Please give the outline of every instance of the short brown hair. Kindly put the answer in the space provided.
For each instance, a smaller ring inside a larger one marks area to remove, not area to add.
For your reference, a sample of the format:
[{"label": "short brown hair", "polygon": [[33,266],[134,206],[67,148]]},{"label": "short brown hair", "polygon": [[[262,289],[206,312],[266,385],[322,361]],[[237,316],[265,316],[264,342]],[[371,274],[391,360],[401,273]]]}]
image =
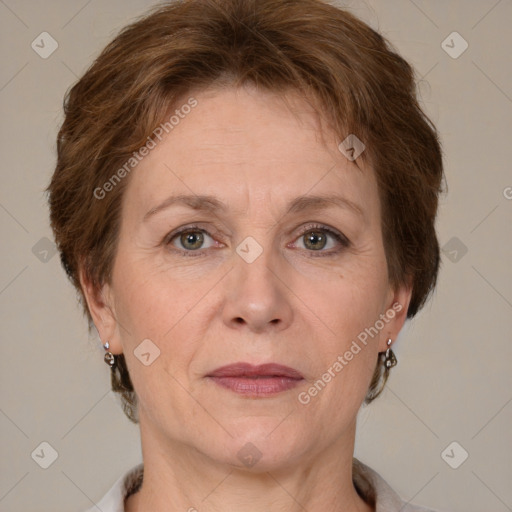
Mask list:
[{"label": "short brown hair", "polygon": [[[192,90],[201,90],[219,83],[230,86],[249,84],[278,93],[293,89],[320,103],[323,118],[328,118],[341,141],[349,134],[355,134],[367,146],[360,159],[370,161],[379,186],[383,235],[390,281],[394,286],[412,284],[412,297],[406,316],[413,317],[423,305],[435,285],[440,261],[439,247],[434,226],[443,172],[441,147],[436,130],[418,104],[413,69],[382,36],[350,13],[320,0],[178,0],[158,6],[145,16],[123,29],[103,51],[83,76],[67,93],[64,104],[65,118],[58,135],[56,168],[48,188],[51,224],[64,268],[76,288],[91,328],[92,321],[80,286],[79,271],[81,267],[96,288],[109,281],[118,239],[121,199],[129,178],[122,180],[99,201],[94,193],[145,143],[173,105]],[[136,397],[123,355],[118,355],[112,374],[112,388],[122,394],[124,412],[136,423]],[[388,374],[377,365],[366,403],[378,395]]]}]

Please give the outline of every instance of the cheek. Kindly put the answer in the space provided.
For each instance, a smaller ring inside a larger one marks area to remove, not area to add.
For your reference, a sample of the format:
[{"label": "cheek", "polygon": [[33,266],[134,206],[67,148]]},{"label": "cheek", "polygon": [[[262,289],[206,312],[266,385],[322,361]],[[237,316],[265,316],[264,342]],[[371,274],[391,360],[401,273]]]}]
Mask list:
[{"label": "cheek", "polygon": [[123,351],[132,382],[142,405],[150,408],[157,397],[165,397],[176,385],[175,375],[180,381],[184,379],[178,374],[193,357],[195,348],[188,340],[192,340],[191,331],[190,316],[194,303],[198,301],[199,291],[196,287],[179,286],[171,281],[168,275],[129,261],[118,266],[116,294],[116,312]]},{"label": "cheek", "polygon": [[338,340],[338,344],[345,344],[367,328],[374,325],[385,307],[388,292],[387,273],[384,258],[376,254],[372,256],[361,257],[359,262],[347,266],[339,271],[326,273],[318,282],[318,286],[302,291],[308,299],[307,303],[314,305],[314,311],[322,322],[323,330],[330,334],[329,339]]},{"label": "cheek", "polygon": [[175,418],[182,418],[193,413],[190,397],[184,388],[189,388],[190,384],[185,373],[197,350],[193,334],[193,307],[205,293],[197,287],[179,286],[162,273],[155,274],[154,269],[147,272],[132,273],[131,279],[126,279],[118,289],[118,294],[121,298],[116,307],[119,323],[123,325],[121,339],[130,377],[137,394],[140,407],[156,421],[170,423],[177,432],[182,426]]},{"label": "cheek", "polygon": [[115,295],[120,299],[116,301],[116,311],[119,321],[126,326],[126,338],[135,342],[140,338],[160,339],[167,334],[172,337],[172,330],[180,328],[180,320],[188,314],[204,292],[200,283],[195,283],[192,287],[190,282],[173,278],[173,272],[164,266],[156,265],[151,258],[125,258],[124,261],[118,260],[115,277]]},{"label": "cheek", "polygon": [[332,296],[330,301],[324,301],[323,305],[329,313],[327,322],[329,329],[319,328],[318,333],[325,332],[324,336],[317,334],[317,350],[312,353],[316,360],[314,374],[310,382],[310,386],[299,399],[300,403],[305,404],[310,417],[324,417],[327,410],[329,417],[329,425],[324,425],[326,430],[336,428],[345,424],[347,420],[355,416],[367,393],[377,360],[379,335],[371,337],[365,330],[375,325],[380,313],[379,302],[375,300],[376,294],[363,289],[345,289]]},{"label": "cheek", "polygon": [[349,408],[358,408],[365,397],[376,364],[380,337],[385,335],[385,330],[375,329],[376,324],[380,326],[379,319],[384,310],[388,288],[386,280],[387,276],[383,262],[374,258],[372,266],[353,269],[344,273],[342,277],[338,274],[323,288],[324,293],[318,292],[310,296],[316,314],[320,320],[317,329],[317,350],[316,379],[320,379],[319,387],[325,386],[329,390],[320,392],[325,395],[325,400],[335,403],[343,402]]}]

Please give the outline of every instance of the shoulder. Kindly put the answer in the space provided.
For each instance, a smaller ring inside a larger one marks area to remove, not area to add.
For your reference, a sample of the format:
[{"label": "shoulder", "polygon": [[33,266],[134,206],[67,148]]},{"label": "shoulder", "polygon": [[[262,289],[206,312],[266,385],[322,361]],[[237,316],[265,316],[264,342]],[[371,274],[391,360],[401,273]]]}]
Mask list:
[{"label": "shoulder", "polygon": [[85,511],[86,512],[97,512],[99,508],[103,512],[124,512],[124,501],[127,496],[137,488],[140,486],[143,476],[143,464],[141,463],[126,472],[117,480],[103,497],[101,500]]},{"label": "shoulder", "polygon": [[408,503],[403,500],[376,471],[354,458],[353,461],[353,478],[354,484],[360,495],[368,502],[374,506],[376,512],[440,512],[435,510],[426,508]]}]

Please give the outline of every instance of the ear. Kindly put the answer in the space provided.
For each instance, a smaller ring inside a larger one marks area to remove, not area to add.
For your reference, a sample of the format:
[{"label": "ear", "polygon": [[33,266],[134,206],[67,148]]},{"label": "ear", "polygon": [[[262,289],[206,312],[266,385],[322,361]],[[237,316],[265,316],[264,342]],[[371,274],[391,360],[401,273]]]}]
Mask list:
[{"label": "ear", "polygon": [[384,314],[389,320],[382,332],[381,338],[379,342],[379,351],[383,352],[388,348],[386,340],[390,339],[394,342],[397,338],[407,318],[407,314],[412,294],[412,279],[406,284],[401,285],[395,288],[391,287]]},{"label": "ear", "polygon": [[112,289],[110,285],[104,284],[100,289],[92,283],[89,277],[82,266],[79,270],[79,276],[81,285],[87,304],[90,313],[103,345],[107,340],[110,345],[109,351],[114,354],[118,354],[122,353],[122,346],[120,341],[118,325],[115,312]]}]

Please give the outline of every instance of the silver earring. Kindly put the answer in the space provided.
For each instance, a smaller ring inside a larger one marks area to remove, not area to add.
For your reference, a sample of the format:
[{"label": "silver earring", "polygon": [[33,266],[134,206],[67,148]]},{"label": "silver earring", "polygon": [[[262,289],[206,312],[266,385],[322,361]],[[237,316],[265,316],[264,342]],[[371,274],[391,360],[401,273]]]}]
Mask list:
[{"label": "silver earring", "polygon": [[105,353],[104,360],[111,368],[115,365],[115,356],[109,350],[110,345],[108,341],[106,341],[103,345],[104,349],[108,352]]},{"label": "silver earring", "polygon": [[397,359],[394,353],[391,348],[390,349],[392,343],[392,339],[388,339],[387,341],[387,345],[388,347],[385,353],[384,366],[388,369],[389,369],[397,365]]}]

